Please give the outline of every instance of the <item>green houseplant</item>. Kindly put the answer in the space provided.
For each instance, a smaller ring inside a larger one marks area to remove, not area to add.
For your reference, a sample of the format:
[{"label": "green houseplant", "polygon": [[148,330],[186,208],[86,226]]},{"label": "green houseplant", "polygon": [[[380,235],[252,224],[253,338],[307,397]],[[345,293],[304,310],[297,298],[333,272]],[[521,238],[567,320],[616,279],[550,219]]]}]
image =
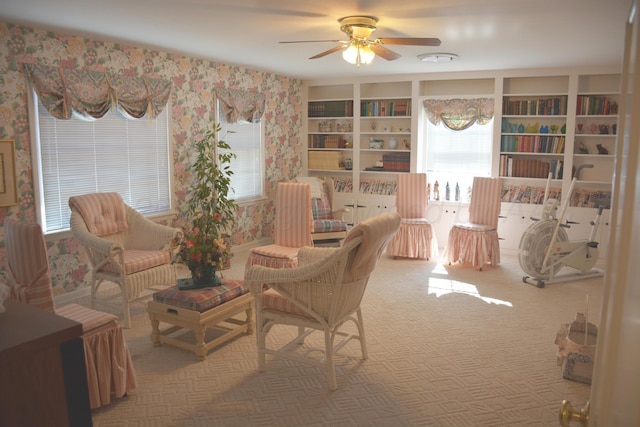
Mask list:
[{"label": "green houseplant", "polygon": [[219,280],[215,274],[216,271],[224,269],[231,256],[231,250],[228,243],[228,234],[235,221],[236,210],[238,206],[230,196],[232,171],[230,163],[236,156],[230,149],[229,144],[219,136],[222,127],[216,122],[205,133],[203,138],[195,143],[196,158],[190,169],[194,178],[189,188],[185,211],[188,223],[184,228],[184,240],[179,256],[191,271],[193,280],[196,285],[206,285],[219,284]]}]

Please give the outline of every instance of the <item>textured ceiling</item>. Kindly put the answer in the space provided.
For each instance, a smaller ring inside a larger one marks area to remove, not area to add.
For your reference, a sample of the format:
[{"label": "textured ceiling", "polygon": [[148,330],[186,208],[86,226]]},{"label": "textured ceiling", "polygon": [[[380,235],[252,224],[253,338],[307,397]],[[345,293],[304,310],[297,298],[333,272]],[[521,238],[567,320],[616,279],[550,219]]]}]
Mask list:
[{"label": "textured ceiling", "polygon": [[[385,75],[394,74],[532,68],[622,65],[625,21],[630,7],[630,0],[410,0],[396,1],[308,0],[233,1],[229,0],[0,0],[0,20],[102,39],[129,43],[231,64],[243,65],[303,79]],[[280,45],[279,41],[345,39],[338,25],[338,18],[355,14],[375,15],[380,19],[373,37],[436,37],[442,40],[441,47],[401,46],[386,46],[403,56],[393,62],[377,57],[372,64],[357,68],[344,61],[339,52],[314,60],[308,58],[333,47],[337,43],[325,42]],[[430,52],[450,52],[459,55],[459,60],[449,63],[431,63],[418,61],[417,55]]]}]

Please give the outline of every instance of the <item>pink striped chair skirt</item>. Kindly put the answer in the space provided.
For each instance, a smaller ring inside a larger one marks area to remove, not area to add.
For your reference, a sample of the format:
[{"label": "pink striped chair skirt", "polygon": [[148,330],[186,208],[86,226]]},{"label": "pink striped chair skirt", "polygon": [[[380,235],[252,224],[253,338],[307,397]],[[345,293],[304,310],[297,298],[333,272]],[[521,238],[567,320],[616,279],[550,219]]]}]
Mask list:
[{"label": "pink striped chair skirt", "polygon": [[438,256],[438,251],[437,240],[433,232],[432,226],[426,218],[402,218],[399,229],[390,241],[387,247],[386,253],[391,256],[421,259],[429,259]]},{"label": "pink striped chair skirt", "polygon": [[113,396],[120,398],[137,387],[137,380],[132,360],[121,327],[117,321],[117,317],[111,314],[98,311],[76,304],[69,304],[56,309],[56,314],[75,321],[81,323],[83,327],[83,342],[91,408],[95,409],[110,403]]},{"label": "pink striped chair skirt", "polygon": [[445,256],[448,262],[453,263],[458,261],[464,264],[470,264],[476,268],[481,268],[487,264],[494,266],[500,264],[500,252],[498,234],[496,229],[490,230],[486,230],[486,226],[472,226],[470,223],[467,227],[455,225],[450,231],[448,243],[445,252]]}]

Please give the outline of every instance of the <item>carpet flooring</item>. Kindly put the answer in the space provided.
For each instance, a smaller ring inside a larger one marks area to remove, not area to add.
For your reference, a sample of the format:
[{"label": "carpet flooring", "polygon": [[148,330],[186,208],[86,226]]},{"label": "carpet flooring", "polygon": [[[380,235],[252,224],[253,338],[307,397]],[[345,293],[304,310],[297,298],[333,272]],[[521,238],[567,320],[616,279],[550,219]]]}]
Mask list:
[{"label": "carpet flooring", "polygon": [[[199,362],[193,353],[170,346],[153,347],[149,337],[151,328],[143,302],[132,307],[132,328],[125,331],[140,386],[125,397],[93,412],[94,426],[557,426],[560,403],[566,398],[578,409],[589,399],[590,385],[563,379],[556,358],[555,336],[561,324],[572,321],[577,311],[584,312],[586,295],[589,295],[588,319],[599,325],[601,300],[602,277],[548,285],[542,289],[524,283],[516,257],[503,254],[501,266],[480,271],[458,265],[444,265],[437,260],[396,260],[383,256],[372,276],[362,304],[369,355],[368,360],[362,361],[357,340],[348,344],[337,359],[338,390],[329,392],[327,376],[323,370],[267,357],[267,372],[257,372],[255,336],[242,335],[210,352],[205,361]],[[227,277],[242,278],[247,253],[236,253]],[[294,336],[295,329],[275,328],[271,335],[276,342]],[[310,347],[323,341],[319,335],[306,343]]]}]

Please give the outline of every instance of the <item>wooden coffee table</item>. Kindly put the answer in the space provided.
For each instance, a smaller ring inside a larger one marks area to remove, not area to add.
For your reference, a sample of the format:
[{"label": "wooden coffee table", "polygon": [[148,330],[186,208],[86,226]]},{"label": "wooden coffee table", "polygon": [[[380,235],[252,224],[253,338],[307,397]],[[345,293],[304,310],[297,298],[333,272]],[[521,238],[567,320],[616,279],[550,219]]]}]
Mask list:
[{"label": "wooden coffee table", "polygon": [[[254,301],[243,281],[239,280],[223,278],[221,286],[192,290],[179,290],[176,285],[153,294],[153,300],[149,302],[147,308],[152,327],[151,339],[154,345],[168,344],[194,352],[199,360],[203,361],[210,350],[242,333],[252,334],[254,330]],[[223,330],[224,334],[206,342],[206,330],[211,328]],[[193,331],[195,335],[195,342],[191,343],[179,338],[185,328]],[[245,321],[232,318],[244,311],[246,315]],[[160,321],[173,326],[160,330]]]}]

